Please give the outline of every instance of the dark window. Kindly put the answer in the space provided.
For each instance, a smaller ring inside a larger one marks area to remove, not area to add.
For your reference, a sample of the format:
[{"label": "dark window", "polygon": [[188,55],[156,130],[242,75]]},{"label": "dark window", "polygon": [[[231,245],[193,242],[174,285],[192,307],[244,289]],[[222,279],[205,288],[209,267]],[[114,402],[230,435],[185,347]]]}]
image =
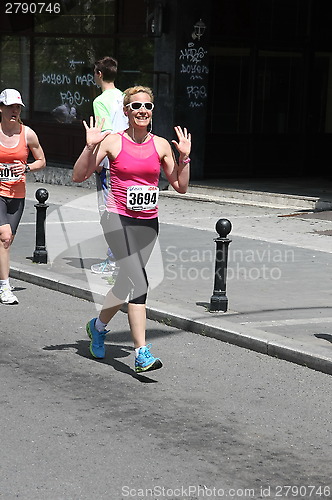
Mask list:
[{"label": "dark window", "polygon": [[88,118],[92,112],[92,101],[100,92],[94,81],[93,64],[96,59],[104,55],[105,46],[109,47],[107,52],[113,54],[112,40],[107,39],[93,38],[86,39],[83,44],[81,38],[63,38],[53,37],[49,38],[39,37],[35,39],[34,64],[34,114],[38,114],[39,119],[55,122],[68,123],[74,123]]},{"label": "dark window", "polygon": [[257,0],[219,0],[212,3],[211,20],[212,44],[218,40],[223,40],[246,39],[254,37],[256,33],[256,27],[257,21],[256,17],[257,7]]},{"label": "dark window", "polygon": [[302,40],[307,33],[308,21],[308,0],[259,0],[257,16],[257,34],[258,38],[266,40],[293,41]]},{"label": "dark window", "polygon": [[317,0],[312,2],[312,38],[316,45],[317,44],[322,45],[330,50],[332,49],[332,32],[331,28],[332,24],[332,4],[330,0]]},{"label": "dark window", "polygon": [[332,53],[316,53],[314,59],[314,66],[311,77],[311,89],[309,99],[308,122],[308,128],[311,133],[332,133]]},{"label": "dark window", "polygon": [[[252,40],[295,41],[302,41],[307,34],[308,26],[309,0],[218,0],[213,3],[211,19],[212,43],[223,40],[232,41],[238,40],[245,41]],[[318,9],[323,19],[326,9],[321,10]],[[321,4],[320,0],[315,2],[315,4]],[[326,21],[320,21],[321,24]]]},{"label": "dark window", "polygon": [[121,35],[127,35],[134,34],[132,35],[142,34],[146,34],[147,12],[147,6],[148,4],[146,0],[119,0],[118,5],[118,21],[117,32]]},{"label": "dark window", "polygon": [[123,90],[135,85],[153,86],[153,72],[154,50],[154,45],[151,39],[144,38],[146,39],[124,39],[119,41],[118,48],[119,72],[117,80],[117,86]]},{"label": "dark window", "polygon": [[210,92],[210,108],[208,112],[208,122],[209,130],[214,133],[237,133],[246,132],[248,128],[249,81],[249,49],[241,49],[219,48],[211,51],[213,54],[210,61],[210,82],[209,86]]},{"label": "dark window", "polygon": [[60,6],[60,13],[52,13],[44,12],[35,14],[35,32],[38,33],[76,34],[94,34],[101,35],[105,34],[110,35],[114,34],[115,20],[115,4],[114,0],[63,0],[59,2]]},{"label": "dark window", "polygon": [[0,64],[0,91],[6,88],[15,88],[21,92],[23,101],[25,106],[22,111],[22,118],[24,118],[28,115],[29,105],[29,80],[30,68],[29,64],[30,56],[30,41],[28,37],[20,36],[2,36],[1,39]]},{"label": "dark window", "polygon": [[254,132],[259,133],[299,133],[301,126],[301,119],[303,95],[303,59],[301,54],[280,52],[260,51],[258,59],[258,68],[256,76],[255,101],[254,104]]}]

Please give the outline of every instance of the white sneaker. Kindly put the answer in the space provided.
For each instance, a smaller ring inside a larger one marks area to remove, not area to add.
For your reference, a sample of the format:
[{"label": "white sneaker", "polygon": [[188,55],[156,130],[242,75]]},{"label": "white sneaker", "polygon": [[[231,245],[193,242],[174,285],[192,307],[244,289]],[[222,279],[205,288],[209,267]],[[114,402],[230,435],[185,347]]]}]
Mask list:
[{"label": "white sneaker", "polygon": [[18,304],[18,300],[17,297],[13,294],[10,286],[6,286],[0,289],[0,302],[4,304]]}]

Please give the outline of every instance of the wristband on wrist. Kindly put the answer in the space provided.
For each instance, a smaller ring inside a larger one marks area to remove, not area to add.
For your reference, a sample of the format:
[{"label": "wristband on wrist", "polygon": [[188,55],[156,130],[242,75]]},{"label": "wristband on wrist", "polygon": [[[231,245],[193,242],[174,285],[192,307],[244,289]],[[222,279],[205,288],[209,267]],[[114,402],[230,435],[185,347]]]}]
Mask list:
[{"label": "wristband on wrist", "polygon": [[190,157],[188,157],[184,160],[180,160],[180,163],[185,164],[185,165],[189,163],[190,163],[191,160]]},{"label": "wristband on wrist", "polygon": [[26,165],[25,170],[24,174],[25,173],[31,172],[29,171],[31,170],[30,167],[28,165]]}]

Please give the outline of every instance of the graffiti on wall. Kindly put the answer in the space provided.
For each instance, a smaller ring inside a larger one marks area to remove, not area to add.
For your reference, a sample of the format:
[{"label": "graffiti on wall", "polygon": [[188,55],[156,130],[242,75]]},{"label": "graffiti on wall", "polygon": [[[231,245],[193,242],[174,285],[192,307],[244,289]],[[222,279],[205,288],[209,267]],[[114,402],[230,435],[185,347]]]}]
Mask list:
[{"label": "graffiti on wall", "polygon": [[206,79],[209,72],[208,66],[206,61],[207,57],[207,51],[202,46],[196,47],[194,42],[189,42],[185,48],[180,49],[179,58],[180,65],[179,67],[179,71],[182,77],[182,81],[184,82],[185,89],[188,100],[188,104],[190,108],[199,108],[205,105],[207,97],[207,86]]}]

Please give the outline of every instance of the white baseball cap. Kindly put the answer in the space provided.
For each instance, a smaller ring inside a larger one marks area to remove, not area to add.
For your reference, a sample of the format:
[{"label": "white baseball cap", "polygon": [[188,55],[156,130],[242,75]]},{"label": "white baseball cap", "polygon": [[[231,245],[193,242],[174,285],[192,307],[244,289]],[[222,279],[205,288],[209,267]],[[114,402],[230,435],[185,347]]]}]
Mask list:
[{"label": "white baseball cap", "polygon": [[22,101],[21,95],[17,90],[13,89],[6,89],[1,92],[0,97],[0,103],[2,103],[6,105],[19,104],[23,106],[25,106]]}]

